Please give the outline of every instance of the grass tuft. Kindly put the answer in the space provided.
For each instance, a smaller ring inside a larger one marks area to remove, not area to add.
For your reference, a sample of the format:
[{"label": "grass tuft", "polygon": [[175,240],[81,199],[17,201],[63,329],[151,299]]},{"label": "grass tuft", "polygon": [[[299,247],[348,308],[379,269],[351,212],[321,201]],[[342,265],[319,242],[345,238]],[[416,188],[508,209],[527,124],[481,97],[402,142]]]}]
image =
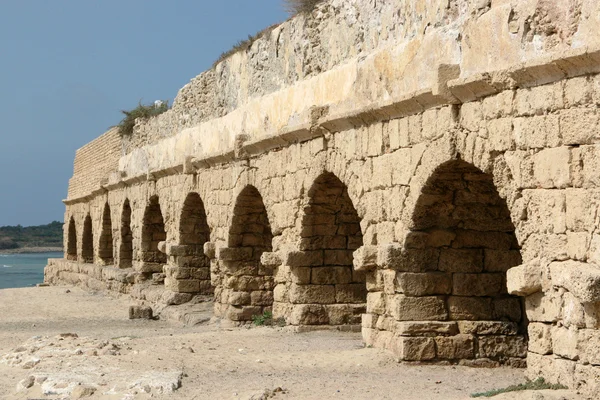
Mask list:
[{"label": "grass tuft", "polygon": [[276,24],[262,30],[254,35],[248,35],[248,39],[238,41],[231,49],[227,51],[222,53],[217,60],[213,63],[213,67],[225,60],[234,54],[239,52],[246,51],[251,47],[254,42],[262,37],[268,35],[280,24]]},{"label": "grass tuft", "polygon": [[266,311],[261,315],[253,315],[252,318],[253,324],[256,326],[277,326],[281,327],[285,326],[285,319],[283,318],[273,319],[272,312]]},{"label": "grass tuft", "polygon": [[488,397],[492,397],[504,393],[520,391],[531,390],[552,390],[569,389],[565,386],[560,384],[553,384],[547,383],[544,379],[540,377],[534,381],[528,381],[525,383],[516,385],[512,385],[506,388],[500,389],[496,389],[485,392],[471,394],[471,398]]},{"label": "grass tuft", "polygon": [[317,5],[324,0],[284,0],[285,6],[286,11],[292,15],[304,13],[308,13],[312,12]]},{"label": "grass tuft", "polygon": [[168,101],[162,101],[156,104],[145,105],[139,102],[137,107],[129,111],[123,109],[122,112],[125,116],[118,125],[120,135],[123,136],[133,134],[133,130],[135,125],[135,119],[140,118],[147,119],[161,114],[170,109]]}]

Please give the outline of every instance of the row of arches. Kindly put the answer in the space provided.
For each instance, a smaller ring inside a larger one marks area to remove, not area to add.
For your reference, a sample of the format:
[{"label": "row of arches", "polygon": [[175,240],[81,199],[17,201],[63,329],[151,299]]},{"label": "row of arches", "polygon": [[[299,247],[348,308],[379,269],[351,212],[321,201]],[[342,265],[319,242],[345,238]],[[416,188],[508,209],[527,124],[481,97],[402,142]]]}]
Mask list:
[{"label": "row of arches", "polygon": [[[516,325],[515,332],[523,332],[524,318],[521,299],[507,295],[504,273],[510,268],[521,263],[521,257],[507,205],[498,194],[491,176],[463,161],[455,160],[438,167],[423,186],[408,228],[403,251],[387,268],[394,273],[391,283],[383,283],[377,271],[370,274],[353,269],[353,253],[364,244],[360,217],[344,183],[332,173],[327,172],[318,177],[309,190],[301,211],[303,215],[296,248],[302,256],[289,265],[273,265],[263,260],[263,254],[273,251],[274,237],[265,203],[258,189],[247,185],[236,198],[226,241],[227,247],[212,266],[202,247],[212,236],[203,201],[198,193],[189,193],[183,204],[179,227],[179,245],[186,247],[181,257],[187,259],[175,266],[188,272],[172,274],[183,280],[209,279],[212,272],[218,314],[237,321],[250,320],[253,316],[276,308],[297,325],[358,325],[362,314],[374,311],[367,309],[367,292],[384,292],[398,304],[376,311],[387,318],[421,320],[479,320],[504,322]],[[157,268],[144,271],[162,272],[167,259],[157,244],[166,239],[165,225],[157,196],[152,196],[146,206],[142,223],[140,250],[134,253],[130,203],[126,200],[123,205],[118,252],[114,250],[109,205],[104,206],[97,256],[101,262],[108,263],[116,258],[120,267],[129,267],[134,259]],[[88,214],[83,225],[80,260],[94,262],[92,222]],[[67,249],[69,257],[77,257],[75,221],[70,218]],[[409,298],[420,298],[412,304]],[[209,272],[196,273],[200,268]],[[288,267],[287,275],[280,273]]]}]

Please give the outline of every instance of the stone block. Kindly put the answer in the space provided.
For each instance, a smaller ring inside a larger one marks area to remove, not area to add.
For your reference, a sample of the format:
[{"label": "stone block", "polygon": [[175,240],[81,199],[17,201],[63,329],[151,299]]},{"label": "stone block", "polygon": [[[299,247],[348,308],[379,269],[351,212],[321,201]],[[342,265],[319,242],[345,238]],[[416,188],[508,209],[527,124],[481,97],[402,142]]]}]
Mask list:
[{"label": "stone block", "polygon": [[260,263],[265,266],[276,267],[282,265],[282,261],[281,257],[279,253],[273,252],[263,252],[260,259]]},{"label": "stone block", "polygon": [[325,306],[316,304],[303,304],[301,305],[294,305],[288,321],[291,325],[325,325],[329,324],[329,317]]},{"label": "stone block", "polygon": [[379,316],[375,314],[368,314],[366,313],[361,315],[361,326],[364,328],[374,328],[376,327]]},{"label": "stone block", "polygon": [[460,334],[455,336],[445,337],[435,337],[436,349],[436,358],[446,360],[471,359],[475,357],[475,341],[473,336],[468,334]]},{"label": "stone block", "polygon": [[376,270],[366,275],[366,287],[369,292],[384,292],[384,279],[383,270]]},{"label": "stone block", "polygon": [[323,265],[323,251],[294,251],[286,254],[283,258],[283,264],[293,267],[312,266],[319,266]]},{"label": "stone block", "polygon": [[353,265],[355,270],[360,271],[368,271],[377,268],[377,258],[378,250],[377,246],[369,246],[365,245],[358,248],[353,254]]},{"label": "stone block", "polygon": [[253,316],[263,315],[263,308],[258,306],[234,306],[232,305],[227,308],[226,315],[225,313],[226,318],[232,321],[251,321]]},{"label": "stone block", "polygon": [[519,250],[506,250],[484,249],[484,271],[489,272],[506,272],[511,268],[520,265],[523,261]]},{"label": "stone block", "polygon": [[253,247],[218,247],[215,254],[216,258],[223,261],[243,261],[252,259],[253,251]]},{"label": "stone block", "polygon": [[420,249],[403,249],[398,243],[379,246],[378,263],[381,267],[393,269],[398,271],[409,272],[417,272],[436,271],[438,268],[439,250],[434,248]]},{"label": "stone block", "polygon": [[522,298],[514,297],[501,297],[492,299],[492,308],[493,310],[492,315],[493,319],[498,320],[507,320],[519,323],[522,319]]},{"label": "stone block", "polygon": [[560,131],[564,144],[569,145],[583,145],[596,143],[599,137],[598,126],[600,118],[595,108],[573,108],[559,111]]},{"label": "stone block", "polygon": [[246,292],[243,292],[231,291],[227,302],[229,304],[237,306],[248,305],[252,304],[251,301],[251,297],[250,293]]},{"label": "stone block", "polygon": [[153,319],[153,311],[151,307],[149,306],[140,306],[134,305],[136,306],[130,306],[129,309],[129,319]]},{"label": "stone block", "polygon": [[456,335],[459,331],[457,322],[422,321],[406,322],[395,322],[395,332],[400,335],[407,336],[428,336],[451,335]]},{"label": "stone block", "polygon": [[450,296],[448,299],[448,304],[449,318],[452,320],[492,320],[492,308],[491,299],[487,298]]},{"label": "stone block", "polygon": [[591,364],[595,366],[600,366],[600,331],[593,329],[581,329],[578,333],[578,350],[580,363]]},{"label": "stone block", "polygon": [[250,293],[250,300],[251,298],[250,304],[254,305],[263,306],[272,306],[274,299],[274,295],[272,291],[268,291],[262,290],[264,291],[254,291]]},{"label": "stone block", "polygon": [[512,118],[502,118],[498,119],[494,119],[487,122],[487,128],[490,150],[499,151],[506,151],[514,148],[514,138],[512,130],[513,129]]},{"label": "stone block", "polygon": [[481,272],[483,269],[483,250],[479,249],[456,249],[446,248],[441,251],[439,262],[439,267],[440,271],[449,272]]},{"label": "stone block", "polygon": [[353,260],[352,251],[348,250],[324,250],[324,264],[329,265],[352,266],[353,264]]},{"label": "stone block", "polygon": [[540,323],[530,323],[528,326],[528,334],[529,336],[528,351],[543,355],[551,354],[553,349],[552,340],[551,330],[552,326],[548,324]]},{"label": "stone block", "polygon": [[556,147],[558,148],[544,149],[533,156],[533,167],[535,181],[539,187],[546,188],[564,188],[571,185],[571,152],[569,147]]},{"label": "stone block", "polygon": [[435,359],[435,342],[433,338],[420,337],[416,337],[394,336],[391,345],[391,349],[398,358],[403,361],[426,361]]},{"label": "stone block", "polygon": [[456,273],[452,275],[453,279],[452,292],[453,295],[462,296],[489,296],[493,297],[506,292],[506,286],[504,280],[504,274],[500,273],[478,273],[474,274],[464,273]]},{"label": "stone block", "polygon": [[311,270],[311,283],[316,284],[347,284],[352,282],[352,271],[351,267],[326,266],[324,267],[313,267]]},{"label": "stone block", "polygon": [[458,321],[458,329],[462,334],[483,335],[516,335],[518,332],[518,326],[515,322],[493,321]]},{"label": "stone block", "polygon": [[365,284],[358,283],[354,284],[349,284],[335,285],[335,301],[338,303],[353,303],[357,304],[366,302],[367,291]]},{"label": "stone block", "polygon": [[289,294],[288,287],[284,284],[279,284],[274,288],[273,293],[273,297],[275,302],[288,303],[289,301]]},{"label": "stone block", "polygon": [[311,283],[311,279],[313,267],[290,267],[290,272],[291,282],[298,284],[305,285]]},{"label": "stone block", "polygon": [[572,360],[576,360],[579,358],[578,339],[578,330],[565,328],[566,327],[553,326],[551,330],[552,352],[556,355]]},{"label": "stone block", "polygon": [[580,300],[585,303],[600,302],[600,267],[594,264],[585,263],[571,260],[561,262],[554,262],[550,264],[550,273],[553,285],[565,288]]},{"label": "stone block", "polygon": [[214,259],[216,256],[216,243],[212,242],[205,242],[203,246],[203,250],[205,255],[210,259]]},{"label": "stone block", "polygon": [[535,149],[540,149],[548,147],[555,147],[560,145],[559,120],[558,115],[546,115],[542,116],[538,116],[522,118],[515,118],[513,121],[514,126],[513,131],[517,148],[522,150]]},{"label": "stone block", "polygon": [[385,314],[386,310],[386,295],[382,292],[369,292],[367,295],[367,313],[381,315]]},{"label": "stone block", "polygon": [[335,304],[336,291],[334,285],[303,285],[293,284],[290,286],[289,297],[291,303],[298,304]]},{"label": "stone block", "polygon": [[533,260],[531,262],[509,269],[506,276],[508,293],[520,296],[527,296],[542,290],[542,270],[538,260]]},{"label": "stone block", "polygon": [[396,280],[395,291],[410,296],[420,296],[435,295],[450,294],[452,289],[452,276],[449,274],[432,272],[432,273],[397,273],[395,279]]},{"label": "stone block", "polygon": [[435,296],[423,297],[410,297],[399,294],[394,296],[390,299],[389,308],[389,312],[397,321],[442,321],[448,319],[448,312],[443,298]]},{"label": "stone block", "polygon": [[534,322],[544,322],[549,323],[556,322],[560,317],[562,305],[562,297],[555,291],[550,291],[544,293],[540,292],[530,295],[525,298],[526,310],[529,321]]},{"label": "stone block", "polygon": [[479,350],[477,356],[479,357],[495,359],[496,358],[514,357],[523,358],[527,356],[527,342],[525,338],[519,335],[515,336],[510,336],[494,335],[492,336],[482,336],[478,338]]},{"label": "stone block", "polygon": [[171,279],[165,285],[168,289],[174,292],[181,293],[200,293],[200,281],[188,279],[189,280],[177,280]]},{"label": "stone block", "polygon": [[355,325],[361,323],[361,314],[356,314],[351,306],[347,304],[336,304],[332,305],[325,305],[326,310],[329,320],[329,325]]}]

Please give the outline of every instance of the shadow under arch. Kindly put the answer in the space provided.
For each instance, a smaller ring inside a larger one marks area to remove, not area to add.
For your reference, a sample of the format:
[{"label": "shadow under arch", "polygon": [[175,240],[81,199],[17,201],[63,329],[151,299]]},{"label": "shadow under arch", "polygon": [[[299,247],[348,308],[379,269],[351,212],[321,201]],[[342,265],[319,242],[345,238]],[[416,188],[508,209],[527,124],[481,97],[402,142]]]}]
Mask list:
[{"label": "shadow under arch", "polygon": [[94,263],[94,251],[93,242],[94,244],[93,235],[93,229],[92,220],[90,214],[87,214],[84,222],[82,238],[82,252],[81,254],[82,258],[82,262],[87,263]]},{"label": "shadow under arch", "polygon": [[66,255],[67,260],[77,261],[77,234],[75,220],[73,216],[71,216],[68,227],[67,238],[67,248]]},{"label": "shadow under arch", "polygon": [[133,233],[131,227],[131,221],[132,211],[129,200],[127,198],[123,204],[121,216],[120,236],[119,259],[118,261],[119,267],[124,269],[132,267],[133,255]]},{"label": "shadow under arch", "polygon": [[422,188],[413,212],[410,230],[405,240],[403,258],[393,267],[396,271],[395,290],[398,295],[394,318],[398,321],[427,321],[432,331],[422,330],[414,336],[429,337],[440,336],[433,321],[438,321],[457,335],[450,339],[436,338],[436,359],[453,361],[464,360],[486,360],[491,363],[523,366],[527,351],[526,322],[522,298],[508,295],[506,285],[506,271],[523,262],[507,203],[499,195],[491,175],[462,160],[452,160],[437,167]]},{"label": "shadow under arch", "polygon": [[304,209],[301,231],[300,248],[306,256],[303,261],[291,267],[291,272],[294,277],[289,289],[289,299],[294,310],[289,322],[295,325],[360,325],[361,316],[366,310],[366,301],[367,293],[365,272],[353,271],[353,252],[363,245],[363,237],[360,224],[361,220],[349,196],[347,186],[333,173],[325,172],[316,179],[308,192],[308,201]]},{"label": "shadow under arch", "polygon": [[183,293],[213,294],[214,290],[211,284],[210,260],[204,253],[204,244],[210,241],[210,230],[203,201],[198,193],[192,192],[187,195],[182,208],[179,225],[179,249],[176,256],[171,254],[169,264],[165,269],[167,277],[167,287],[176,292]]},{"label": "shadow under arch", "polygon": [[273,234],[271,228],[263,198],[255,186],[248,185],[237,196],[227,240],[228,248],[221,249],[219,263],[223,277],[221,283],[220,300],[225,309],[217,313],[234,321],[251,321],[254,316],[258,316],[272,309],[274,281],[273,274],[273,267],[261,264],[261,257],[263,253],[272,251]]},{"label": "shadow under arch", "polygon": [[111,211],[110,206],[107,201],[107,203],[105,203],[102,220],[102,227],[99,242],[98,256],[101,262],[105,265],[112,265],[114,262],[113,239],[112,228]]},{"label": "shadow under arch", "polygon": [[142,223],[142,238],[140,252],[140,261],[142,262],[141,271],[145,274],[149,275],[153,273],[162,273],[164,264],[167,262],[167,256],[159,250],[159,243],[166,240],[166,231],[163,216],[160,205],[158,196],[155,195],[150,198],[145,210]]}]

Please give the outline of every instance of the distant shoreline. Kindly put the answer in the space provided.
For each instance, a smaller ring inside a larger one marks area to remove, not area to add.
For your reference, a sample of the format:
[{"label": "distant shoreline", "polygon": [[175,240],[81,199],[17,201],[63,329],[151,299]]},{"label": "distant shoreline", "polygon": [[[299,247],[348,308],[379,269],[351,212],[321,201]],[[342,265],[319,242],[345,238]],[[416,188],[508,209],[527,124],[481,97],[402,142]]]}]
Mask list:
[{"label": "distant shoreline", "polygon": [[63,247],[22,247],[24,248],[10,249],[0,250],[0,254],[19,254],[36,253],[59,252],[63,252]]}]

